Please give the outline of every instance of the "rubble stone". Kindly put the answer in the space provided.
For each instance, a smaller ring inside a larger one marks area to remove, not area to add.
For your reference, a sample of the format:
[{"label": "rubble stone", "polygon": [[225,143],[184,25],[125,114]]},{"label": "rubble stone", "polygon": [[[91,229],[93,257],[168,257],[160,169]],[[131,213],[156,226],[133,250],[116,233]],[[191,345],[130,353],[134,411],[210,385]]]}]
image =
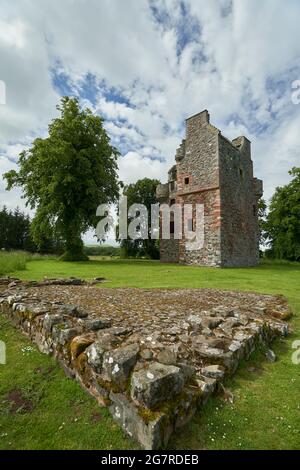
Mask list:
[{"label": "rubble stone", "polygon": [[275,362],[276,360],[276,355],[273,350],[269,349],[268,349],[266,353],[266,357],[269,362]]},{"label": "rubble stone", "polygon": [[60,328],[58,324],[53,327],[53,339],[55,343],[62,346],[68,343],[76,336],[80,333],[79,329],[74,327],[72,328]]},{"label": "rubble stone", "polygon": [[89,333],[78,336],[76,336],[72,341],[70,346],[71,352],[71,356],[73,360],[77,358],[83,351],[95,341],[95,335],[92,333]]},{"label": "rubble stone", "polygon": [[104,350],[103,344],[97,341],[96,341],[86,348],[85,352],[87,357],[87,361],[90,366],[98,373],[100,374],[102,371],[103,357],[106,350],[105,348]]},{"label": "rubble stone", "polygon": [[169,365],[172,364],[176,364],[177,360],[177,354],[173,351],[170,349],[166,348],[164,349],[158,353],[157,357],[157,361],[160,363]]},{"label": "rubble stone", "polygon": [[150,409],[154,408],[167,400],[171,400],[182,391],[184,384],[184,379],[179,367],[157,363],[152,363],[146,368],[133,373],[131,381],[131,398],[137,403]]},{"label": "rubble stone", "polygon": [[81,310],[75,305],[65,305],[63,309],[64,313],[67,315],[72,316],[78,318],[86,318],[88,315],[88,313]]},{"label": "rubble stone", "polygon": [[113,382],[117,384],[118,386],[123,388],[127,383],[130,374],[137,361],[139,350],[139,346],[136,344],[132,344],[128,346],[121,347],[111,351],[105,353],[103,357],[103,373],[104,377]]},{"label": "rubble stone", "polygon": [[54,355],[68,376],[76,379],[101,405],[108,406],[112,414],[128,434],[135,438],[146,448],[157,448],[165,446],[171,433],[185,424],[193,415],[197,407],[203,405],[211,394],[221,389],[224,376],[234,373],[241,359],[246,358],[260,345],[266,346],[279,335],[285,336],[288,332],[288,326],[283,320],[290,311],[284,297],[237,292],[222,292],[211,289],[100,289],[84,282],[55,280],[38,282],[4,281],[0,279],[0,310],[11,318],[13,324],[30,337],[42,352]]},{"label": "rubble stone", "polygon": [[224,368],[218,365],[212,365],[202,368],[201,371],[202,375],[215,379],[221,379],[224,377],[225,373],[225,372]]}]

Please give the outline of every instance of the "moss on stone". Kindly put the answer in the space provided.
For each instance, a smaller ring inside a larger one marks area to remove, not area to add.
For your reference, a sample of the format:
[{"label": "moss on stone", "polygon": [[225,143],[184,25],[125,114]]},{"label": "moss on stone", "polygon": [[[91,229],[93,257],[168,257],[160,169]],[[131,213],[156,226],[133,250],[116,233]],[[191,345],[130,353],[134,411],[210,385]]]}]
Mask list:
[{"label": "moss on stone", "polygon": [[154,411],[144,407],[139,407],[138,409],[138,413],[145,423],[146,424],[147,424],[153,421],[158,418],[161,414],[161,412],[159,411]]}]

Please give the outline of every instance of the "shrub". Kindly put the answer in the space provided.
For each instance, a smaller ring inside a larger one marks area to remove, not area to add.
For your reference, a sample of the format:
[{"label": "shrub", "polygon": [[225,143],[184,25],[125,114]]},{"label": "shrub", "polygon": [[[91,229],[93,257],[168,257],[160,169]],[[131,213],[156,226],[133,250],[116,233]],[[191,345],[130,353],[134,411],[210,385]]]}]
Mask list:
[{"label": "shrub", "polygon": [[85,246],[84,249],[84,254],[88,256],[108,256],[113,257],[120,256],[120,249],[121,248],[108,245],[97,245],[93,246]]}]

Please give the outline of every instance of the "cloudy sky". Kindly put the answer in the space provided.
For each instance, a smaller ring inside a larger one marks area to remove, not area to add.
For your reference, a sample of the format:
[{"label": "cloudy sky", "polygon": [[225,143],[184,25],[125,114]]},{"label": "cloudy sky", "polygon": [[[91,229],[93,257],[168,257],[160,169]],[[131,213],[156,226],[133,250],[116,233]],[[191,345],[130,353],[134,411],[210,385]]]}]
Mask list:
[{"label": "cloudy sky", "polygon": [[[119,162],[120,178],[127,183],[142,177],[153,177],[165,179],[167,169],[173,162],[175,151],[184,135],[184,118],[204,109],[210,110],[212,123],[221,129],[223,134],[231,139],[244,134],[252,141],[252,155],[256,175],[264,180],[265,196],[268,200],[276,186],[284,184],[289,180],[288,171],[291,167],[300,164],[300,106],[292,103],[292,83],[300,78],[300,0],[22,0],[0,0],[0,78],[6,85],[6,105],[0,103],[0,174],[17,166],[19,152],[29,145],[35,136],[47,136],[47,122],[56,115],[55,107],[61,95],[75,95],[86,105],[105,118],[105,126],[113,142],[123,154]],[[18,190],[7,192],[0,176],[0,205],[25,207]]]}]

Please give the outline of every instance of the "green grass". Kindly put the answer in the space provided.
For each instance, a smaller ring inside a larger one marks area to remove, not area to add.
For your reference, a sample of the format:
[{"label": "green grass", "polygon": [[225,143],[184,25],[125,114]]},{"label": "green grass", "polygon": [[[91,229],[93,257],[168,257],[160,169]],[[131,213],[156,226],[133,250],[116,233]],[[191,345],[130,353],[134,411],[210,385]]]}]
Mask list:
[{"label": "green grass", "polygon": [[26,267],[26,262],[28,258],[27,254],[23,252],[8,252],[0,251],[0,276],[10,273],[17,270],[24,270]]},{"label": "green grass", "polygon": [[[87,395],[74,380],[66,378],[65,374],[57,365],[54,359],[40,353],[30,341],[8,323],[7,318],[0,315],[0,338],[7,344],[7,365],[0,365],[0,449],[130,449],[134,448],[134,443],[126,437],[122,429],[114,423],[107,409],[99,407],[94,399]],[[17,409],[10,397],[11,392],[17,390],[25,404]],[[26,410],[27,401],[30,405],[31,411]]]},{"label": "green grass", "polygon": [[22,271],[26,269],[26,264],[28,261],[39,260],[45,261],[46,260],[52,259],[54,260],[58,258],[54,255],[46,255],[35,253],[33,254],[28,252],[22,251],[0,251],[0,276],[9,275],[15,271]]},{"label": "green grass", "polygon": [[[176,449],[300,449],[300,408],[299,401],[300,379],[300,365],[294,365],[291,360],[293,340],[300,339],[300,263],[265,262],[257,268],[241,269],[219,269],[160,264],[154,261],[100,260],[94,259],[90,262],[74,263],[63,263],[56,260],[38,260],[28,262],[26,270],[14,272],[13,275],[26,279],[40,279],[46,276],[52,277],[75,276],[89,279],[103,275],[107,280],[105,287],[146,287],[195,288],[204,287],[285,294],[296,315],[291,322],[293,329],[292,335],[284,341],[277,340],[272,347],[279,358],[274,364],[266,362],[263,354],[259,352],[240,367],[238,373],[226,386],[233,391],[235,398],[233,405],[224,402],[221,398],[213,399],[186,427],[171,438],[169,448]],[[63,448],[126,449],[135,446],[113,422],[105,409],[99,409],[102,417],[98,423],[90,426],[90,417],[93,410],[99,410],[95,402],[83,393],[78,384],[66,378],[50,357],[42,355],[36,351],[23,355],[21,345],[30,343],[6,323],[5,330],[0,329],[0,339],[6,334],[5,340],[8,345],[8,364],[0,367],[0,401],[3,405],[0,421],[0,434],[7,433],[0,441],[0,448]],[[31,413],[10,414],[7,410],[6,396],[9,390],[15,387],[28,392],[31,386],[37,403]],[[51,381],[33,372],[39,365],[53,368]],[[80,420],[74,423],[75,413],[72,398],[84,404],[80,408]],[[255,366],[254,372],[247,369]],[[64,421],[63,429],[58,430]]]}]

